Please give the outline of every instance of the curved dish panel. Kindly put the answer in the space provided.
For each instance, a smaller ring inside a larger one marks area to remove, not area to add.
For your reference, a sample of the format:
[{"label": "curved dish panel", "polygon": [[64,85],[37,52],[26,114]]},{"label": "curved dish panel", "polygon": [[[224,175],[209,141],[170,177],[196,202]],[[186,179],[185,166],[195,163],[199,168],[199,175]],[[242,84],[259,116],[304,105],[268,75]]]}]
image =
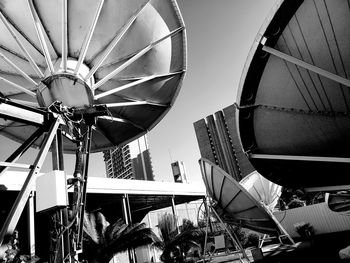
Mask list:
[{"label": "curved dish panel", "polygon": [[[101,0],[50,1],[44,0],[13,0],[2,2],[0,6],[0,92],[9,99],[38,108],[48,109],[54,102],[61,102],[61,111],[68,111],[72,109],[84,109],[98,105],[107,105],[109,114],[99,117],[93,131],[92,152],[100,151],[126,143],[144,134],[155,126],[171,108],[178,93],[186,70],[186,35],[182,18],[175,0],[117,0],[113,1]],[[36,128],[24,127],[16,122],[0,120],[1,134],[19,142],[26,140]],[[75,144],[65,139],[64,150],[69,152],[75,149]]]},{"label": "curved dish panel", "polygon": [[239,122],[239,132],[244,151],[249,152],[250,161],[263,176],[281,185],[295,187],[309,187],[350,184],[350,178],[347,174],[350,168],[350,136],[350,79],[350,35],[348,29],[350,25],[350,12],[348,1],[344,0],[334,1],[314,1],[310,0],[300,1],[291,1],[287,0],[278,2],[259,33],[248,58],[241,80],[238,94]]},{"label": "curved dish panel", "polygon": [[216,203],[215,209],[224,219],[224,220],[262,233],[273,234],[279,233],[279,229],[278,227],[269,214],[261,204],[250,195],[248,191],[223,170],[218,166],[203,158],[201,158],[199,162],[201,168],[202,176],[208,192],[211,197]]},{"label": "curved dish panel", "polygon": [[268,180],[256,171],[254,171],[242,179],[239,183],[242,187],[243,186],[252,197],[259,202],[263,202],[267,208],[272,212],[275,208],[281,195],[282,187]]},{"label": "curved dish panel", "polygon": [[326,194],[326,201],[328,205],[328,206],[332,211],[342,213],[349,215],[350,215],[350,192],[348,191],[341,191],[343,192],[334,193],[330,193]]}]

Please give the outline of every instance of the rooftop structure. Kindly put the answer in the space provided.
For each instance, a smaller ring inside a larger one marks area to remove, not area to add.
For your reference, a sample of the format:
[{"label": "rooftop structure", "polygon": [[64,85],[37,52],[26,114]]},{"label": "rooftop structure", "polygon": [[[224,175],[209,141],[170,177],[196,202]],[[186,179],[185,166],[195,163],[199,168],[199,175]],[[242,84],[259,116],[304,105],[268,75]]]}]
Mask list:
[{"label": "rooftop structure", "polygon": [[[143,217],[149,211],[171,206],[171,197],[175,195],[175,204],[184,203],[203,198],[206,194],[206,192],[204,184],[182,184],[167,182],[148,181],[138,180],[128,180],[109,178],[90,177],[87,186],[87,206],[88,210],[93,210],[102,209],[104,213],[108,216],[115,218],[122,213],[116,208],[121,207],[121,201],[124,195],[128,193],[131,205],[131,213],[135,215],[135,221],[142,213]],[[3,174],[0,178],[0,193],[6,196],[6,192],[16,192],[20,190],[27,174],[26,172],[12,172],[10,171]],[[35,183],[31,188],[35,190]]]},{"label": "rooftop structure", "polygon": [[175,182],[180,183],[188,183],[187,174],[184,162],[182,161],[176,161],[172,163],[171,162],[172,171],[174,179]]}]

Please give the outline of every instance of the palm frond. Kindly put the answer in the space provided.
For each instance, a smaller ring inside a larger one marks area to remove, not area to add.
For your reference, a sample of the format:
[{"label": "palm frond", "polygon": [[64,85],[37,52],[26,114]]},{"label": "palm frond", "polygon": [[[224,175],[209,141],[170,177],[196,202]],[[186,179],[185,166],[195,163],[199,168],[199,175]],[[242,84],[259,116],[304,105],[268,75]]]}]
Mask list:
[{"label": "palm frond", "polygon": [[99,211],[96,215],[96,227],[97,231],[101,234],[99,235],[104,238],[106,230],[110,224],[106,219],[104,215],[100,212]]},{"label": "palm frond", "polygon": [[114,239],[117,239],[121,232],[123,232],[127,226],[122,219],[118,219],[116,222],[108,226],[105,233],[105,236],[108,241],[109,242]]},{"label": "palm frond", "polygon": [[176,221],[173,215],[168,213],[166,213],[162,215],[158,221],[158,230],[159,228],[161,238],[162,238],[165,243],[170,242],[177,233]]},{"label": "palm frond", "polygon": [[111,253],[115,254],[118,253],[123,252],[131,248],[136,248],[141,246],[150,245],[157,239],[152,229],[145,227],[145,224],[134,224],[136,225],[131,225],[124,227],[122,231],[118,231],[118,235],[115,235],[111,241],[105,249],[106,253]]},{"label": "palm frond", "polygon": [[96,219],[94,214],[90,213],[84,213],[84,217],[83,228],[85,233],[89,238],[92,241],[97,244],[99,244],[100,237],[98,231],[97,233],[96,224]]}]

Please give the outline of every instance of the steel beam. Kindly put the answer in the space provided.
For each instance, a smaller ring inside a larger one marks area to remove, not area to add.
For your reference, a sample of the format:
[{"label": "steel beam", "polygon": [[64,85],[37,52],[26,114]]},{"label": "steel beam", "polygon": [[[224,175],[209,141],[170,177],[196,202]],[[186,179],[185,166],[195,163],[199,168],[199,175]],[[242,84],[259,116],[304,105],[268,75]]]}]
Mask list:
[{"label": "steel beam", "polygon": [[7,167],[20,168],[24,169],[28,169],[32,168],[32,166],[27,164],[21,164],[9,162],[0,162],[0,166]]},{"label": "steel beam", "polygon": [[36,98],[36,93],[26,88],[11,81],[5,78],[1,77],[0,76],[0,80],[7,83],[8,84],[17,89],[35,98]]},{"label": "steel beam", "polygon": [[158,103],[154,103],[146,101],[132,101],[130,102],[125,102],[113,103],[105,104],[107,108],[122,107],[132,106],[145,105],[150,105],[162,107],[167,107],[167,105]]},{"label": "steel beam", "polygon": [[104,0],[100,0],[99,4],[94,16],[92,23],[86,36],[79,57],[74,73],[76,75],[78,74],[80,67],[84,60],[94,31],[100,14],[104,3]]},{"label": "steel beam", "polygon": [[36,102],[32,102],[30,101],[20,100],[11,98],[11,102],[12,101],[19,104],[26,105],[32,107],[37,107],[40,105]]},{"label": "steel beam", "polygon": [[124,220],[127,225],[129,224],[129,221],[128,210],[126,202],[126,195],[128,194],[124,194],[122,199],[122,203],[123,217]]},{"label": "steel beam", "polygon": [[11,25],[4,15],[3,15],[1,11],[0,12],[0,18],[7,29],[12,36],[23,53],[28,60],[30,64],[39,77],[44,77],[44,76],[41,70],[36,63],[27,50],[24,45],[17,36],[14,30],[11,26]]},{"label": "steel beam", "polygon": [[68,48],[68,35],[67,22],[68,18],[67,9],[67,0],[62,0],[62,52],[61,50],[62,56],[62,67],[64,72],[68,71],[67,70],[67,66]]},{"label": "steel beam", "polygon": [[273,160],[302,161],[326,162],[346,163],[350,163],[350,158],[332,157],[312,156],[303,156],[285,155],[281,155],[261,154],[251,154],[250,153],[249,158],[254,159],[262,159]]},{"label": "steel beam", "polygon": [[[165,78],[170,77],[168,78],[175,76],[184,72],[185,71],[178,71],[176,72],[171,72],[166,74],[154,75],[149,76],[145,77],[137,78],[132,78],[137,80],[135,80],[129,83],[115,88],[110,90],[106,91],[94,96],[94,98],[95,100],[121,91],[135,86],[149,81],[154,79],[161,78]],[[129,79],[127,80],[131,80],[133,79]]]},{"label": "steel beam", "polygon": [[[24,142],[7,158],[5,162],[8,163],[12,163],[17,161],[31,146],[43,133],[43,128],[39,128]],[[8,167],[6,166],[2,166],[4,167],[0,167],[0,176],[6,171]]]},{"label": "steel beam", "polygon": [[1,52],[0,51],[0,56],[5,62],[19,73],[26,79],[34,85],[35,85],[39,84],[36,82],[28,75],[14,63],[4,54]]},{"label": "steel beam", "polygon": [[34,180],[40,171],[42,165],[45,159],[60,123],[59,118],[56,118],[52,123],[50,128],[43,142],[40,150],[34,162],[33,167],[29,173],[23,185],[21,190],[18,195],[2,227],[0,234],[0,247],[6,235],[11,235],[15,229],[16,226],[25,206],[29,196],[32,190]]},{"label": "steel beam", "polygon": [[[120,86],[110,90],[106,91],[94,96],[95,101],[96,100],[109,95],[112,94],[116,93],[128,88],[133,87],[135,86],[143,83],[153,79],[156,77],[152,76],[148,76],[136,81]],[[95,88],[94,86],[93,91]]]},{"label": "steel beam", "polygon": [[83,173],[82,194],[82,199],[80,207],[79,216],[79,223],[77,246],[78,250],[82,249],[83,245],[82,243],[83,241],[83,232],[84,216],[86,203],[87,191],[88,170],[89,166],[90,153],[91,149],[92,129],[92,125],[88,125],[86,135],[85,150],[86,156],[85,154],[85,159]]},{"label": "steel beam", "polygon": [[125,194],[126,198],[127,209],[128,219],[128,224],[131,224],[129,225],[133,224],[132,217],[130,202],[129,198],[129,194]]},{"label": "steel beam", "polygon": [[[283,235],[286,236],[293,246],[295,243],[294,241],[289,234],[279,221],[274,215],[272,212],[264,202],[260,202],[262,206],[263,206],[265,210],[270,216],[275,223],[276,224]],[[279,236],[280,242],[281,240]]]},{"label": "steel beam", "polygon": [[27,208],[28,222],[27,220],[28,228],[28,235],[29,253],[30,257],[33,258],[35,257],[35,219],[34,200],[34,191],[32,191],[29,196],[28,201]]},{"label": "steel beam", "polygon": [[121,31],[116,35],[115,36],[109,44],[104,50],[102,54],[93,67],[89,72],[85,78],[86,82],[97,70],[102,64],[114,48],[119,42],[120,40],[128,30],[133,23],[139,15],[143,9],[148,3],[151,0],[148,0],[140,9],[136,11],[134,15],[125,23],[121,29]]},{"label": "steel beam", "polygon": [[98,88],[111,79],[116,75],[141,57],[160,43],[169,38],[184,30],[184,27],[179,27],[163,37],[153,42],[142,49],[126,61],[119,66],[114,70],[99,81],[94,85],[93,85],[92,89],[94,89]]},{"label": "steel beam", "polygon": [[277,50],[267,46],[263,46],[262,49],[266,52],[282,59],[289,62],[304,68],[322,76],[349,87],[350,87],[350,80],[335,74],[323,69],[316,66],[308,63],[289,55]]},{"label": "steel beam", "polygon": [[31,16],[33,21],[34,26],[36,30],[39,41],[41,46],[44,53],[44,56],[49,70],[52,74],[54,72],[54,68],[49,51],[46,43],[42,24],[33,4],[33,0],[28,0],[29,7]]},{"label": "steel beam", "polygon": [[[64,232],[56,242],[60,242],[58,254],[61,255],[57,257],[56,260],[61,260],[60,256],[63,258],[68,258],[70,254],[70,249],[69,230],[66,229],[68,225],[68,214],[67,207],[60,208],[56,215],[57,219],[64,228]],[[52,147],[52,164],[53,170],[57,170],[64,171],[63,149],[62,140],[62,134],[59,128],[56,133],[55,139],[53,140]]]},{"label": "steel beam", "polygon": [[33,125],[43,125],[45,121],[44,114],[39,113],[23,107],[21,108],[18,107],[9,103],[1,103],[1,100],[0,103],[0,116],[4,116],[7,118],[15,120],[23,120],[23,122],[30,123]]}]

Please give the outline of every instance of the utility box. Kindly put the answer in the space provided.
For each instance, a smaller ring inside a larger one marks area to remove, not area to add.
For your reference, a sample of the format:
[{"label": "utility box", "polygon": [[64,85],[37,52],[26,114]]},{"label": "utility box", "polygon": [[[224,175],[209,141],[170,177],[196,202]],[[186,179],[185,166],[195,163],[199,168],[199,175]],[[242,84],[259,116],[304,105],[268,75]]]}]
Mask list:
[{"label": "utility box", "polygon": [[217,250],[226,249],[225,238],[225,236],[223,235],[218,235],[214,237],[215,249]]},{"label": "utility box", "polygon": [[56,170],[51,172],[50,172],[40,176],[36,179],[36,212],[40,212],[59,207],[63,207],[68,205],[67,187],[65,171],[60,171]]}]

